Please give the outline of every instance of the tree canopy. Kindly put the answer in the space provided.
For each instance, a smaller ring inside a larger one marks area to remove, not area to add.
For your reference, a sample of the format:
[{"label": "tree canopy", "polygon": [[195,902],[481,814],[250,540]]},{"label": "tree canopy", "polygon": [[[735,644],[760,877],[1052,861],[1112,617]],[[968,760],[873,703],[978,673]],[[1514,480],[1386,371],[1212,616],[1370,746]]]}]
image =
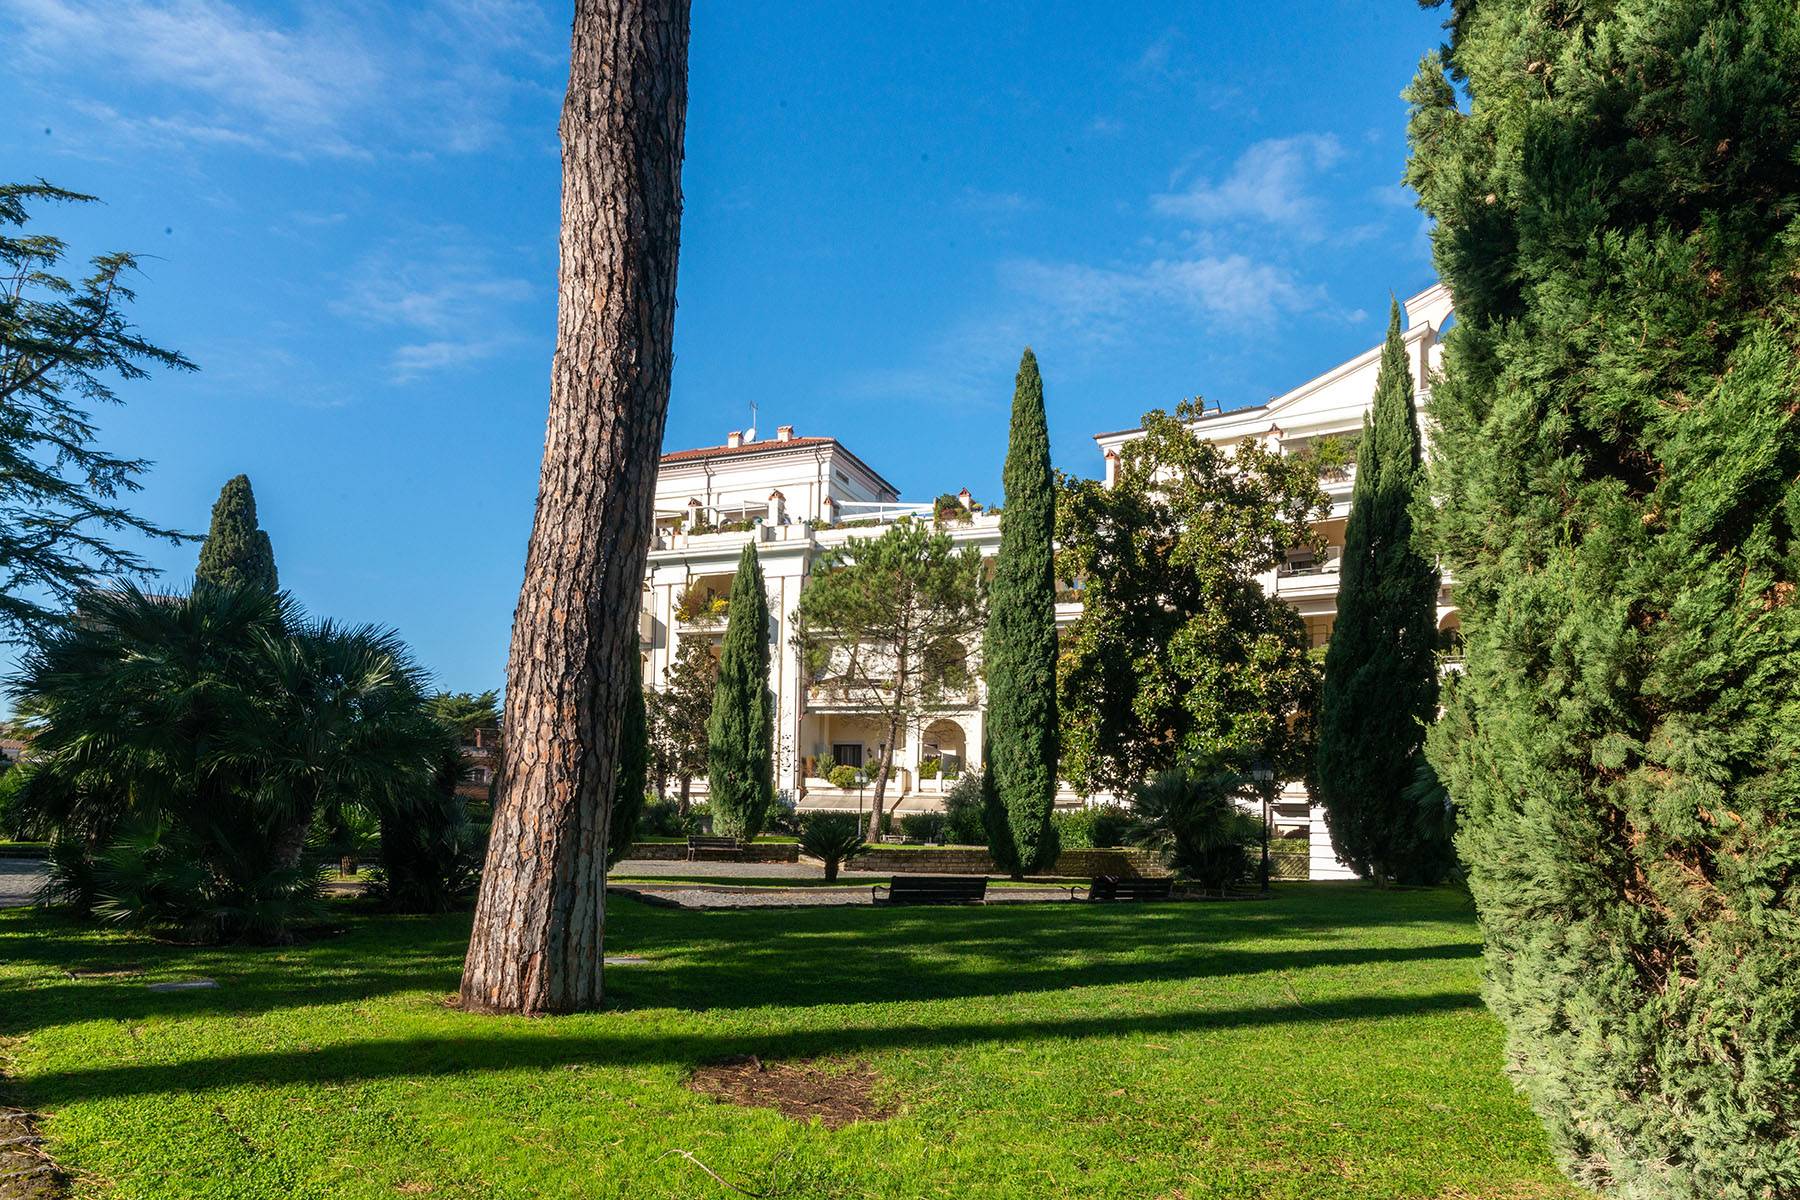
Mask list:
[{"label": "tree canopy", "polygon": [[878,828],[896,749],[928,712],[969,706],[975,673],[968,659],[985,620],[985,594],[980,553],[972,547],[957,548],[951,536],[917,521],[901,520],[875,538],[854,538],[818,556],[795,615],[795,637],[806,664],[809,690],[874,715],[886,734],[874,780],[871,828]]},{"label": "tree canopy", "polygon": [[1058,850],[1051,820],[1056,791],[1059,754],[1056,678],[1058,639],[1055,621],[1055,491],[1042,382],[1035,355],[1028,347],[1023,354],[1016,381],[1007,454],[1003,470],[1004,506],[1000,520],[1000,541],[990,593],[983,666],[987,686],[986,753],[989,841],[997,862],[1016,874],[1039,870],[1052,864]]},{"label": "tree canopy", "polygon": [[1800,556],[1800,10],[1789,0],[1630,0],[1602,5],[1459,0],[1446,53],[1427,58],[1411,90],[1409,179],[1435,223],[1434,259],[1458,306],[1432,399],[1434,539],[1462,612],[1467,671],[1452,684],[1427,750],[1457,807],[1458,840],[1486,940],[1485,999],[1507,1029],[1507,1065],[1543,1120],[1566,1170],[1601,1193],[1644,1200],[1800,1195]]},{"label": "tree canopy", "polygon": [[1418,839],[1442,827],[1417,821],[1408,811],[1426,729],[1435,720],[1438,698],[1436,640],[1437,571],[1417,547],[1412,515],[1422,484],[1422,456],[1412,377],[1396,302],[1392,306],[1371,411],[1365,418],[1341,565],[1336,617],[1324,663],[1314,778],[1339,858],[1365,876],[1411,883],[1436,883],[1450,862],[1440,836]]},{"label": "tree canopy", "polygon": [[212,510],[210,528],[201,547],[195,582],[206,585],[230,587],[256,586],[271,591],[279,590],[278,575],[270,537],[258,524],[255,498],[248,475],[238,474],[224,485]]},{"label": "tree canopy", "polygon": [[39,183],[0,185],[0,636],[15,641],[42,631],[72,597],[102,579],[146,573],[147,562],[113,540],[124,532],[177,543],[186,536],[134,515],[122,504],[150,463],[107,453],[98,446],[93,406],[120,402],[113,381],[140,381],[154,368],[194,371],[191,361],[144,338],[127,318],[138,259],[121,251],[94,258],[87,276],[73,281],[57,272],[68,251],[65,242],[47,233],[26,233],[31,202],[90,203],[96,198]]},{"label": "tree canopy", "polygon": [[1065,776],[1084,790],[1126,794],[1157,773],[1189,761],[1239,768],[1266,756],[1293,779],[1304,773],[1318,674],[1302,619],[1286,602],[1265,593],[1257,577],[1275,569],[1290,548],[1319,545],[1311,523],[1327,510],[1313,467],[1249,438],[1227,453],[1187,428],[1200,412],[1191,401],[1170,414],[1157,410],[1144,416],[1144,436],[1122,447],[1113,481],[1067,480],[1058,495],[1059,576],[1081,581],[1084,609],[1063,653],[1059,680]]},{"label": "tree canopy", "polygon": [[754,542],[746,542],[732,585],[726,631],[720,657],[708,727],[707,763],[709,788],[708,802],[716,832],[748,840],[760,833],[773,800],[773,740],[774,700],[769,684],[771,653],[766,589]]}]

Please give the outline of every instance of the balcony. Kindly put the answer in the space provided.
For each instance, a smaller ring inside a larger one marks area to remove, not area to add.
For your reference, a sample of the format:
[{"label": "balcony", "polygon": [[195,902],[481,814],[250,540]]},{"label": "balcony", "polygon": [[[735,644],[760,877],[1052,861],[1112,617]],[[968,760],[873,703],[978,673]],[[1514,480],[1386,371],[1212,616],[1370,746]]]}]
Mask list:
[{"label": "balcony", "polygon": [[1335,595],[1339,588],[1342,546],[1326,546],[1324,556],[1315,556],[1306,552],[1293,552],[1276,571],[1274,594],[1288,598],[1303,598]]}]

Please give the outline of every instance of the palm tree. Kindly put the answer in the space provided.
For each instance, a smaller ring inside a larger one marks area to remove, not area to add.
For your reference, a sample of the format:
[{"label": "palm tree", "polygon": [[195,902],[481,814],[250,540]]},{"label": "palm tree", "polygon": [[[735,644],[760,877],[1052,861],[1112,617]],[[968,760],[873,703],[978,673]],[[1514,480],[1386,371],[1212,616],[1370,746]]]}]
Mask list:
[{"label": "palm tree", "polygon": [[304,620],[289,598],[260,589],[206,586],[187,596],[151,595],[132,588],[85,598],[73,621],[33,651],[13,685],[14,694],[31,698],[41,714],[24,802],[57,834],[59,873],[83,908],[107,892],[102,911],[124,921],[173,924],[189,931],[280,940],[317,894],[317,876],[302,861],[314,820],[357,807],[380,818],[421,809],[455,736],[428,714],[421,673],[392,632]]}]

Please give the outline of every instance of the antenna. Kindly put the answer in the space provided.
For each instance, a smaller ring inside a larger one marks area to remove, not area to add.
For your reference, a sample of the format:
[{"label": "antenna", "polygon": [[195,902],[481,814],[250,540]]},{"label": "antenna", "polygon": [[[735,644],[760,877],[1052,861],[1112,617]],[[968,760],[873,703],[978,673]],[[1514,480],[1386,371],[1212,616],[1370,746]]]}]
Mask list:
[{"label": "antenna", "polygon": [[756,441],[757,404],[753,400],[750,404],[751,416],[750,425],[746,431],[743,439],[746,444]]}]

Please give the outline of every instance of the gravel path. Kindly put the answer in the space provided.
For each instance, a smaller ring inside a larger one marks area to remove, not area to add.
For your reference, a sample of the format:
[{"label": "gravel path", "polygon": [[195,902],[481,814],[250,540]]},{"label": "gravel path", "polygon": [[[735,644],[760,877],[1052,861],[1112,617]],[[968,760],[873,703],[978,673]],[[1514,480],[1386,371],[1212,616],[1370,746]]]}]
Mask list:
[{"label": "gravel path", "polygon": [[31,903],[37,891],[47,879],[43,861],[34,859],[0,858],[0,908],[23,906]]}]

